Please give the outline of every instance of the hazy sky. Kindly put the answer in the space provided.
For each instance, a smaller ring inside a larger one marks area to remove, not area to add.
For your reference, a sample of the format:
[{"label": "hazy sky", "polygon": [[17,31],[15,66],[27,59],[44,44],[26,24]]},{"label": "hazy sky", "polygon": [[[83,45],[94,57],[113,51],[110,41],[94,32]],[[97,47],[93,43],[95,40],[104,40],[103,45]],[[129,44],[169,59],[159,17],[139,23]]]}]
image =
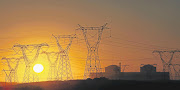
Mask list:
[{"label": "hazy sky", "polygon": [[[180,45],[180,40],[179,42],[180,34],[180,0],[0,0],[0,49],[5,49],[5,50],[10,48],[15,44],[20,43],[18,44],[41,43],[46,42],[50,39],[52,34],[74,34],[76,29],[78,28],[77,24],[81,24],[83,26],[101,26],[105,23],[108,22],[111,29],[112,38],[102,39],[99,49],[99,56],[102,61],[102,67],[109,65],[114,64],[118,65],[119,62],[130,65],[127,71],[139,71],[140,64],[159,64],[158,69],[162,70],[161,63],[159,58],[152,55],[152,50],[165,50],[178,49]],[[70,58],[77,55],[73,51],[78,50],[77,46],[75,46],[80,44],[75,43],[72,47],[72,55],[70,52]],[[85,63],[85,59],[81,60],[83,64],[82,67],[78,67],[83,70],[81,70],[80,74],[83,74]],[[72,68],[76,67],[79,60],[77,58],[74,60],[76,64],[72,64]],[[1,50],[1,57],[8,54],[2,50]],[[86,54],[80,54],[79,56],[86,58]],[[87,53],[86,48],[81,50]],[[81,44],[85,47],[85,42]],[[2,66],[0,69],[3,70]],[[73,71],[74,73],[77,71]]]}]

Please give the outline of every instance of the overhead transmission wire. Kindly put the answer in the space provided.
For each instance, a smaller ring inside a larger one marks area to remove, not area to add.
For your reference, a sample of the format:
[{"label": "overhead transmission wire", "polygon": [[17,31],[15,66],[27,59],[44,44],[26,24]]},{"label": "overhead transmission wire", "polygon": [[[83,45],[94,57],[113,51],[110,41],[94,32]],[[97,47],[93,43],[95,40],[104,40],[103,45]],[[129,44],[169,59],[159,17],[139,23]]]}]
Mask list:
[{"label": "overhead transmission wire", "polygon": [[[109,44],[105,43],[101,43],[101,44],[108,45],[112,46],[119,47],[128,48],[127,46],[125,47],[124,46],[124,45],[124,43],[117,42],[106,40],[107,41],[112,42],[111,44],[108,43]],[[134,47],[143,48],[143,50],[153,51],[152,50],[152,48],[150,47],[145,47],[139,46],[132,44],[125,44],[125,45],[133,46]],[[161,46],[151,45],[146,44],[132,41],[126,40],[127,42],[131,42],[140,44],[144,45],[151,46],[161,47],[162,48]],[[50,47],[54,47],[57,45],[55,44],[51,44],[51,45],[55,45]],[[107,49],[100,49],[98,50],[104,50],[102,51],[106,50]],[[113,52],[113,51],[107,50],[109,52],[110,51],[112,54]],[[117,44],[121,44],[122,45],[123,45],[123,46],[118,45],[115,45]],[[119,38],[112,37],[112,38],[119,39]],[[54,43],[52,41],[48,43]],[[83,42],[77,42],[80,43],[85,43]],[[83,40],[85,39],[82,39],[79,41]],[[112,43],[117,43],[115,44],[113,44]],[[114,52],[114,53],[118,53],[116,52]],[[165,48],[164,46],[163,48]],[[90,40],[89,39],[89,41],[90,41]],[[166,48],[167,48],[167,47],[166,46]],[[1,49],[0,48],[0,50],[1,50]],[[74,51],[74,50],[73,49],[73,51]],[[100,53],[101,53],[101,52],[100,51]],[[103,52],[103,53],[104,53],[105,52]],[[16,54],[15,53],[15,55],[16,55]]]},{"label": "overhead transmission wire", "polygon": [[[152,50],[154,47],[149,47],[151,48],[147,47],[143,47],[143,50],[152,51]],[[108,43],[105,44],[107,45],[111,46],[110,45],[114,46],[119,47],[119,45],[109,44],[110,43],[106,44]],[[140,46],[134,45],[136,46],[129,44],[128,45],[140,48],[142,48],[142,46]],[[122,43],[110,41],[109,42],[117,43],[118,44],[124,44]],[[156,46],[156,47],[160,47],[161,46]],[[120,47],[122,47],[121,45]],[[165,48],[164,46],[163,48]],[[142,43],[141,42],[141,44],[142,44]],[[126,45],[127,45],[127,44],[126,43]],[[147,45],[147,44],[146,43],[146,45]],[[152,45],[151,44],[151,46],[152,46]],[[155,46],[155,45],[154,44],[154,46]],[[161,48],[162,48],[163,47],[161,47]],[[166,48],[167,48],[167,47],[166,46]],[[169,48],[168,47],[168,49],[169,49]],[[154,56],[154,55],[153,54],[153,56]]]},{"label": "overhead transmission wire", "polygon": [[[158,46],[158,45],[151,45],[151,44],[149,45],[149,44],[141,43],[141,42],[129,41],[129,40],[122,40],[127,42],[130,42],[130,43],[136,43],[136,44],[139,44],[144,46],[145,45],[150,47],[143,47],[143,48],[150,48],[151,51],[151,47],[153,49],[153,48],[163,48],[164,49],[165,48],[165,49],[174,49],[175,48],[163,47],[163,46]],[[166,58],[169,56],[165,55]],[[158,58],[154,56],[154,54],[153,55],[155,58]],[[119,38],[115,38],[115,39],[119,39]],[[119,42],[115,42],[115,43],[119,43]],[[113,41],[110,41],[110,42],[113,42]],[[112,38],[114,38],[113,36]],[[120,39],[121,41],[122,39]],[[121,43],[122,44],[122,43]],[[141,47],[142,47],[142,46]]]},{"label": "overhead transmission wire", "polygon": [[147,46],[153,48],[157,47],[156,48],[170,49],[175,49],[177,48],[173,48],[162,46],[156,45],[143,43],[142,42],[138,42],[129,40],[122,39],[122,38],[113,37],[111,38],[118,40],[116,39],[120,40],[132,43],[135,43],[140,45]]},{"label": "overhead transmission wire", "polygon": [[[115,61],[134,61],[147,59],[154,59],[152,58],[140,58],[136,59],[123,59],[125,60],[118,59],[113,60]],[[80,57],[74,57],[70,59],[79,59],[77,60],[75,61],[83,61],[88,58]],[[111,60],[109,59],[99,58],[102,60]]]},{"label": "overhead transmission wire", "polygon": [[[81,63],[80,65],[78,61],[85,61],[86,58],[82,57],[77,57],[72,56],[74,57],[70,59],[77,59],[78,58],[78,60],[71,61],[71,63],[74,63],[76,65],[72,65],[73,67],[78,68],[84,69],[85,68],[80,66],[85,66],[85,62],[84,64]],[[123,47],[123,46],[115,45],[118,44],[121,44],[122,45],[122,43],[111,41],[109,42],[112,42],[110,45],[108,42],[108,44],[106,43],[105,45],[109,45],[119,47]],[[109,50],[103,49],[98,49],[104,51],[108,51],[109,54],[109,52],[118,54],[119,53],[115,52]],[[143,48],[136,45],[128,44],[128,45],[136,47]],[[151,59],[153,58],[140,58],[142,59],[138,59],[138,60]],[[56,47],[56,44],[51,44],[51,47]],[[147,47],[142,47],[145,48],[146,48],[146,50],[151,51],[152,51],[152,50],[148,48],[148,50]],[[109,60],[108,61],[110,60],[108,59],[99,58],[102,60],[107,60],[105,61]],[[131,59],[125,59],[127,60],[123,60],[125,61],[129,61]],[[115,61],[123,61],[121,60],[112,60]],[[80,52],[80,50],[76,50],[75,52],[78,52],[76,51]],[[84,41],[82,42],[77,42],[80,43],[84,43]],[[105,52],[101,52],[99,53],[103,53]],[[133,61],[136,59],[132,59]],[[113,43],[115,43],[116,43],[116,44],[112,44]],[[72,49],[74,51],[72,48],[71,51],[72,53]],[[16,52],[15,56],[17,54]],[[103,44],[105,43],[100,43]],[[86,49],[88,48],[83,48]],[[108,41],[110,40],[106,40]],[[125,48],[127,48],[126,46]]]},{"label": "overhead transmission wire", "polygon": [[[99,48],[99,50],[106,51],[116,54],[118,54],[118,52],[114,52],[106,49],[103,49]],[[120,46],[112,44],[110,45],[113,45],[118,47],[122,47],[124,46]],[[101,44],[105,44],[106,43],[101,43]],[[84,48],[82,49],[86,49],[88,48]],[[103,53],[105,52],[101,52],[99,53]],[[74,49],[73,47],[72,49]],[[82,48],[82,47],[81,46],[81,48]],[[106,45],[107,45],[107,44],[106,44]],[[108,45],[109,45],[109,44],[108,44]]]},{"label": "overhead transmission wire", "polygon": [[[83,61],[85,59],[88,59],[84,57],[76,57],[76,56],[73,56],[69,58],[78,58],[78,59],[81,59]],[[73,49],[73,51],[70,52],[81,52],[80,50],[75,50]],[[103,60],[109,60],[109,59],[99,58]],[[143,59],[150,59],[150,58],[143,58]],[[104,52],[100,52],[100,53],[104,53]],[[120,60],[117,60],[117,61],[120,61]],[[82,47],[81,47],[82,48]],[[109,52],[109,51],[108,51]],[[142,58],[141,58],[142,59]],[[151,59],[152,59],[152,58]]]},{"label": "overhead transmission wire", "polygon": [[[132,41],[128,40],[124,40],[119,38],[114,37],[110,37],[114,39],[118,39],[128,42],[132,42],[133,43],[145,45],[149,46],[153,46],[162,48],[166,48],[168,47],[164,47],[155,45],[151,45],[139,42]],[[80,41],[83,40],[85,39],[80,39]],[[80,43],[85,43],[83,42],[77,42]],[[52,43],[52,39],[51,42],[47,42],[50,43]],[[112,45],[115,46],[117,45]],[[103,37],[102,39],[104,39]],[[116,41],[115,43],[117,43]],[[134,46],[136,46],[135,44]],[[145,48],[147,48],[146,46]],[[1,48],[0,50],[1,52]],[[52,37],[52,36],[51,35],[51,37]],[[90,40],[89,39],[89,41],[90,41]],[[111,42],[112,42],[112,41],[111,40]],[[119,42],[118,41],[118,43],[119,43]],[[122,44],[122,43],[121,42],[121,44]],[[127,43],[127,45],[128,45],[128,44]],[[130,44],[129,43],[129,45],[130,45]],[[132,46],[133,46],[133,45],[132,44]],[[121,46],[120,45],[120,47],[121,47]],[[138,46],[137,45],[137,47],[138,47]]]},{"label": "overhead transmission wire", "polygon": [[[140,48],[144,50],[152,51],[154,49],[152,48],[141,46],[140,46],[133,44],[124,43],[112,41],[107,40],[108,42],[112,42],[110,43],[102,43],[102,44],[115,46],[118,47],[130,48],[128,46],[129,46]],[[123,45],[124,46],[119,46],[121,45]],[[116,44],[111,44],[114,43]],[[125,45],[129,45],[127,46]],[[117,46],[117,44],[118,44],[118,45]],[[119,45],[119,44],[120,44],[120,45]]]},{"label": "overhead transmission wire", "polygon": [[[73,51],[74,51],[74,50],[73,49]],[[104,51],[104,50],[103,49],[103,51]],[[109,52],[109,51],[108,50],[108,52]],[[112,52],[111,51],[111,53],[112,53]]]},{"label": "overhead transmission wire", "polygon": [[[56,44],[48,44],[51,45],[51,47],[56,47]],[[52,41],[48,43],[54,43]],[[77,42],[80,43],[85,43],[83,42]],[[11,52],[13,52],[12,50]],[[53,45],[54,46],[52,46],[52,45]],[[32,51],[33,51],[33,50],[32,49]],[[16,54],[15,53],[15,55],[16,55]]]},{"label": "overhead transmission wire", "polygon": [[[147,49],[150,51],[153,51],[149,49]],[[143,58],[146,59],[147,59],[147,58]],[[118,45],[118,47],[119,47],[119,46]],[[150,58],[148,58],[148,59],[149,59]]]},{"label": "overhead transmission wire", "polygon": [[[154,48],[146,47],[143,45],[144,46],[140,46],[133,44],[126,44],[119,42],[111,41],[106,39],[107,38],[103,38],[102,40],[105,39],[104,41],[108,41],[109,42],[108,43],[103,42],[101,41],[101,44],[107,45],[111,46],[109,45],[117,47],[121,48],[119,47],[124,48],[129,48],[128,46],[129,46],[141,48],[144,50],[146,50],[150,51],[154,50]],[[117,45],[118,44],[124,45],[123,46]],[[110,45],[109,41],[110,42],[112,42]],[[114,43],[115,43],[117,44],[111,44]],[[127,46],[125,46],[125,45],[129,45]],[[91,41],[93,40],[88,40]]]},{"label": "overhead transmission wire", "polygon": [[[111,41],[109,42],[113,42],[110,44],[111,43],[106,44],[108,43],[100,43],[102,44],[112,46],[126,48],[130,48],[126,46],[124,46],[124,45],[128,45],[134,47],[142,48],[143,50],[152,51],[152,50],[154,47],[158,48],[156,47],[161,48],[166,48],[171,49],[169,47],[165,47],[154,45],[147,44],[139,42],[132,41],[128,40],[123,40],[124,41],[137,44],[139,44],[137,45],[132,44],[126,44],[118,42]],[[109,50],[104,49],[106,50],[103,49],[99,49],[99,50],[108,51],[109,54],[109,52],[113,53],[118,54],[118,52],[114,52]],[[123,39],[119,39],[121,38],[112,37],[110,38],[122,40]],[[55,47],[57,45],[55,44],[51,44],[55,46],[51,46],[51,47]],[[123,46],[115,45],[117,44],[119,44],[123,45]],[[152,46],[150,47],[144,47],[145,44],[145,46]],[[84,41],[82,42],[77,42],[80,43],[84,43]],[[140,45],[143,45],[143,47],[141,46],[137,46]],[[82,39],[79,41],[83,40],[85,39]],[[112,44],[113,43],[115,43],[116,43],[116,44]],[[1,48],[0,51],[2,51]],[[82,58],[85,59],[87,58]],[[108,41],[110,40],[106,40]],[[49,43],[51,43],[50,41]],[[101,51],[100,53],[102,53]]]},{"label": "overhead transmission wire", "polygon": [[[104,50],[98,53],[103,54],[105,54],[110,52],[110,51],[106,50]],[[81,53],[81,51],[80,50],[72,50],[71,53],[73,52],[74,53],[79,52],[77,53]],[[115,54],[119,55],[119,53],[113,52],[113,56]],[[88,58],[80,57],[78,58],[80,59],[86,59]],[[109,60],[107,58],[105,59],[100,57],[100,59],[107,60]],[[109,52],[102,52],[104,51],[108,51]],[[73,57],[75,56],[70,56],[72,57],[75,58]],[[77,58],[79,57],[75,57],[76,58]],[[112,50],[111,52],[112,53]]]}]

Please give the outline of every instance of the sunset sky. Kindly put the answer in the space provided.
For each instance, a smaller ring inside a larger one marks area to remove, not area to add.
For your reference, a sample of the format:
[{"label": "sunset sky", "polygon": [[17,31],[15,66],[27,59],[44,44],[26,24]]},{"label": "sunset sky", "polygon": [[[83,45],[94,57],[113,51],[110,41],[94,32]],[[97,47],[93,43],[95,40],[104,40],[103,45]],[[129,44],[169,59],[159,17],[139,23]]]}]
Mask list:
[{"label": "sunset sky", "polygon": [[[55,51],[56,45],[55,40],[52,36],[52,34],[66,35],[69,34],[75,34],[77,28],[79,24],[83,26],[102,26],[107,22],[111,32],[111,38],[107,38],[110,34],[107,32],[105,30],[99,47],[99,55],[101,62],[102,68],[113,64],[118,65],[121,61],[122,65],[129,65],[125,71],[128,72],[139,72],[140,66],[142,64],[157,64],[157,70],[162,72],[162,64],[158,54],[152,54],[152,50],[171,50],[178,49],[180,45],[180,4],[180,0],[0,0],[0,58],[5,57],[12,57],[15,52],[11,49],[13,45],[18,44],[40,44],[46,42],[55,46],[48,49],[50,51]],[[71,47],[69,56],[70,58],[71,67],[74,78],[82,78],[83,74],[84,74],[85,62],[87,54],[87,50],[85,41],[82,38],[78,40],[74,39]],[[43,72],[39,75],[41,76],[40,81],[46,80],[48,75],[48,62],[45,56],[40,55],[36,63],[40,63],[45,66]],[[1,71],[4,69],[9,69],[4,65],[0,63],[0,81],[4,81],[5,74]],[[18,69],[19,81],[21,81],[24,74],[24,69]],[[19,67],[23,68],[24,66],[23,59],[19,66]],[[81,32],[77,32],[79,37],[83,37]],[[180,59],[177,54],[176,60]]]}]

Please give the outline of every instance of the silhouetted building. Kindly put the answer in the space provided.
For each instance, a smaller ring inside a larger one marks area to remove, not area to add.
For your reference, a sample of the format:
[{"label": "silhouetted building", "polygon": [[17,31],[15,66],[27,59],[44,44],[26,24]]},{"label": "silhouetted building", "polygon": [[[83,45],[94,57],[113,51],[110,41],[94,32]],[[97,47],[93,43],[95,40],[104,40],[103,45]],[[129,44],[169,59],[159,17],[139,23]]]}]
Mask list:
[{"label": "silhouetted building", "polygon": [[[141,67],[140,68],[140,72],[120,72],[121,70],[119,69],[121,68],[116,65],[112,65],[105,67],[105,72],[100,73],[96,74],[95,73],[91,73],[90,76],[91,79],[95,78],[99,78],[101,76],[102,76],[109,79],[114,80],[120,80],[118,79],[125,80],[169,80],[169,72],[156,72],[156,67],[152,65],[146,64],[148,65],[145,65]],[[97,75],[98,77],[96,77]]]},{"label": "silhouetted building", "polygon": [[116,65],[112,65],[105,67],[105,72],[111,73],[115,73],[115,74],[120,72],[120,67],[119,67]]},{"label": "silhouetted building", "polygon": [[150,73],[155,72],[156,72],[156,67],[152,66],[154,65],[146,64],[148,65],[145,65],[141,67],[140,68],[140,72]]}]

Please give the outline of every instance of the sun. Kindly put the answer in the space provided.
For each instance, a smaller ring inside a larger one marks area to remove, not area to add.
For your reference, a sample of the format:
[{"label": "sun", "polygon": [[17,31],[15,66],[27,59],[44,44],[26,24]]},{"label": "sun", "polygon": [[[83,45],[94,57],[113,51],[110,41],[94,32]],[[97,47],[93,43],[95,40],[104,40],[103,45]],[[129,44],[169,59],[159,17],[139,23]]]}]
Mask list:
[{"label": "sun", "polygon": [[35,64],[33,68],[34,72],[38,73],[42,72],[44,68],[42,64],[36,64],[36,66]]}]

